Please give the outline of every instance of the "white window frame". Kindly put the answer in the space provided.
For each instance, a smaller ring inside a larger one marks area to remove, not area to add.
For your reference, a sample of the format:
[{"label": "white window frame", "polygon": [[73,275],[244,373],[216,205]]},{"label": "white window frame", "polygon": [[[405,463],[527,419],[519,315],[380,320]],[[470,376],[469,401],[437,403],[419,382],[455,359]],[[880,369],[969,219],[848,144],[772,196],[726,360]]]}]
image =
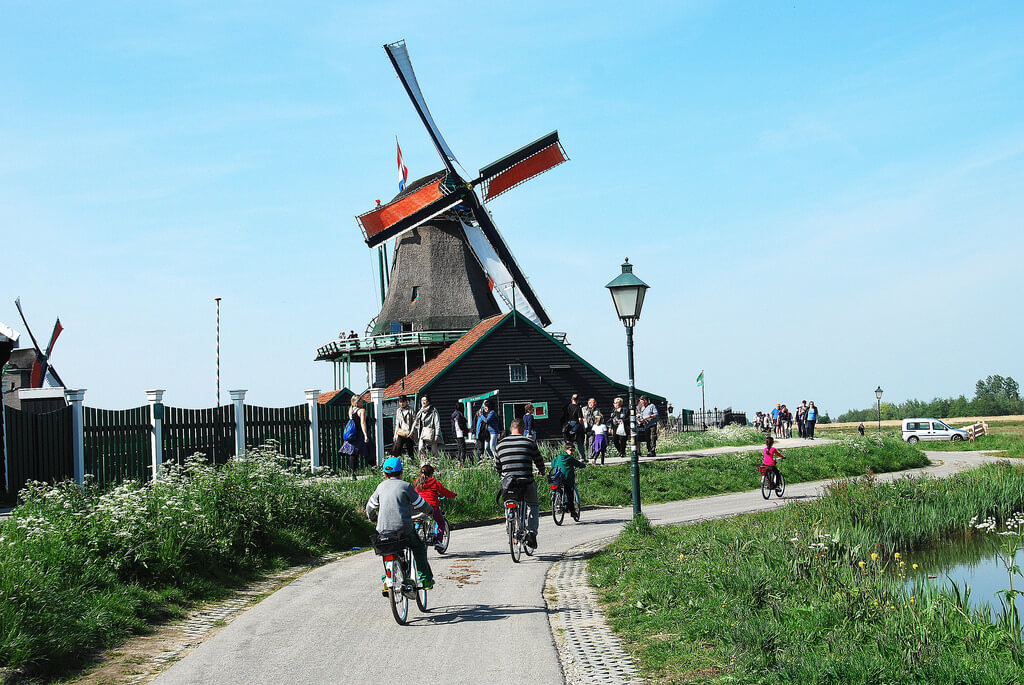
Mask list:
[{"label": "white window frame", "polygon": [[[528,365],[524,363],[525,364],[509,364],[509,383],[524,383],[528,382]],[[522,378],[520,379],[513,378],[513,367],[521,367],[522,371]]]}]

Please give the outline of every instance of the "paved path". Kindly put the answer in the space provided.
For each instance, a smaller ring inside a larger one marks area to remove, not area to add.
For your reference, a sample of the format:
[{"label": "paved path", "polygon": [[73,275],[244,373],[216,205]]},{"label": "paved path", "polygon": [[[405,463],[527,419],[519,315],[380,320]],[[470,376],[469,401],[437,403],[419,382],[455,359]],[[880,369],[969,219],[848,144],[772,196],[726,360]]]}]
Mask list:
[{"label": "paved path", "polygon": [[[753,452],[761,450],[764,446],[763,442],[758,444],[737,446],[723,446],[676,452],[660,453],[653,457],[642,456],[639,460],[643,463],[657,461],[694,458],[723,454],[727,454]],[[774,446],[780,450],[795,448],[825,445],[835,443],[837,440],[827,439],[780,438],[775,441]],[[606,457],[606,464],[620,464],[629,462],[629,457]],[[616,454],[614,447],[610,447],[608,454]]]},{"label": "paved path", "polygon": [[[156,682],[165,685],[180,683],[353,683],[406,682],[555,684],[564,682],[542,595],[546,573],[568,548],[615,534],[631,516],[630,508],[585,511],[581,522],[555,527],[549,517],[542,518],[537,555],[514,566],[508,554],[502,527],[492,526],[454,531],[449,555],[440,559],[431,551],[431,562],[439,584],[430,594],[431,613],[421,614],[410,605],[410,624],[402,628],[393,621],[387,601],[380,594],[381,561],[371,553],[359,554],[319,568],[293,582],[247,611],[164,673]],[[782,503],[816,497],[826,482],[789,485],[784,500],[763,500],[757,491],[645,506],[644,511],[656,524],[675,523],[775,508]],[[941,476],[994,459],[981,453],[930,452],[937,465],[919,471]],[[904,474],[884,474],[879,479],[894,479]]]}]

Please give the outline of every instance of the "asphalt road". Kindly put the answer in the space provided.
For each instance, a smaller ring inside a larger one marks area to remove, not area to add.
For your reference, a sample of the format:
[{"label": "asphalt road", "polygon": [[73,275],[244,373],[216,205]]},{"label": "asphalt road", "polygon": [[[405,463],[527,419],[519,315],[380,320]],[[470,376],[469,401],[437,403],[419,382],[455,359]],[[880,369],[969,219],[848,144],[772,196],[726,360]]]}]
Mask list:
[{"label": "asphalt road", "polygon": [[[429,597],[431,612],[422,615],[411,602],[409,624],[403,628],[393,621],[387,600],[380,594],[381,562],[372,552],[355,555],[311,571],[248,610],[154,681],[162,685],[185,683],[247,684],[256,683],[520,683],[552,684],[564,682],[541,593],[548,568],[567,549],[596,538],[614,535],[631,516],[631,509],[604,509],[584,512],[582,522],[556,527],[549,516],[542,518],[537,554],[514,565],[508,553],[502,525],[454,531],[448,556],[440,557],[431,551],[431,562],[438,584]],[[825,481],[788,486],[785,499],[764,501],[757,491],[645,506],[643,511],[656,523],[678,523],[778,507],[783,503],[816,497]],[[940,477],[994,458],[975,453],[933,452],[928,455],[939,465],[920,470]],[[880,479],[898,478],[906,473],[882,475]]]}]

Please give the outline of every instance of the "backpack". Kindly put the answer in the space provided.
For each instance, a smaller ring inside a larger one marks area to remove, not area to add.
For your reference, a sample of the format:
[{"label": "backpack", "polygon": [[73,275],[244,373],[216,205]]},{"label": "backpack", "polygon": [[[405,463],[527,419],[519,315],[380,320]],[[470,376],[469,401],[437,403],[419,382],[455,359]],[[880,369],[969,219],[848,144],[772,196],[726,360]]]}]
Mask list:
[{"label": "backpack", "polygon": [[343,440],[347,441],[351,441],[356,437],[358,430],[357,425],[353,418],[350,418],[344,429],[343,434]]}]

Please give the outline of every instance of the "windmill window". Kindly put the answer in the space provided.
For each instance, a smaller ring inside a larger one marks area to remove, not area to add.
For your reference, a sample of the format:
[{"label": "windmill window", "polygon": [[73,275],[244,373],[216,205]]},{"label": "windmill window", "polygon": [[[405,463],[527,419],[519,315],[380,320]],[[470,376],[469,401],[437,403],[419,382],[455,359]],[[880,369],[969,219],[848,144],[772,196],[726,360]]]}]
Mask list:
[{"label": "windmill window", "polygon": [[420,293],[420,286],[413,286],[412,289],[411,302],[415,302],[419,299]]},{"label": "windmill window", "polygon": [[527,382],[527,366],[524,364],[509,364],[509,377],[511,383],[523,383]]}]

